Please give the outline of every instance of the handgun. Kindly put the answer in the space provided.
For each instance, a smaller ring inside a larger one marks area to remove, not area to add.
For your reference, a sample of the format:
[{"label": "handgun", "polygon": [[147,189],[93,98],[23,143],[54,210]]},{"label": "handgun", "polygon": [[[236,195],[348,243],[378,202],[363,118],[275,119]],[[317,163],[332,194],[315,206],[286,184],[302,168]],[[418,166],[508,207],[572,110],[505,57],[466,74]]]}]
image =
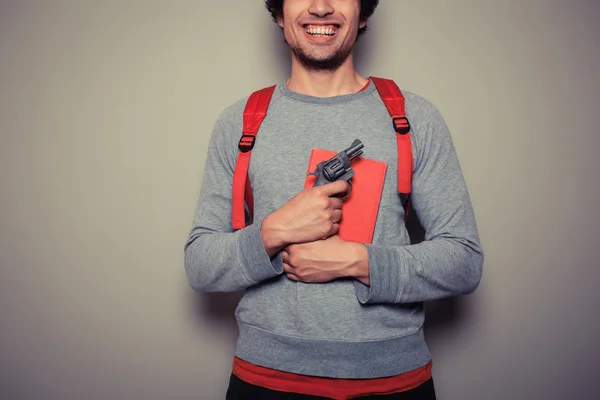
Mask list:
[{"label": "handgun", "polygon": [[348,197],[352,190],[352,184],[351,180],[354,175],[354,171],[351,167],[351,162],[353,159],[362,155],[363,144],[360,140],[356,139],[350,147],[340,152],[333,157],[325,161],[320,162],[316,167],[314,171],[308,174],[316,176],[317,178],[313,186],[318,186],[330,183],[339,180],[345,180],[350,184],[350,188],[348,192],[342,196],[335,196],[344,199]]}]

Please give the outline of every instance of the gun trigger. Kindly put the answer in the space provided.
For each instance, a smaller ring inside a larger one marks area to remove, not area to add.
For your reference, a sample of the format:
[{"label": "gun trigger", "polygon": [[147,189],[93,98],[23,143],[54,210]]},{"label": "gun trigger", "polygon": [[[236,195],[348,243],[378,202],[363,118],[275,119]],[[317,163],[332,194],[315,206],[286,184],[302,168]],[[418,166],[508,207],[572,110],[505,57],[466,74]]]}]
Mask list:
[{"label": "gun trigger", "polygon": [[348,192],[344,195],[346,196],[341,197],[342,200],[344,200],[348,198],[352,192],[352,185],[351,181],[348,181],[349,187],[350,185]]}]

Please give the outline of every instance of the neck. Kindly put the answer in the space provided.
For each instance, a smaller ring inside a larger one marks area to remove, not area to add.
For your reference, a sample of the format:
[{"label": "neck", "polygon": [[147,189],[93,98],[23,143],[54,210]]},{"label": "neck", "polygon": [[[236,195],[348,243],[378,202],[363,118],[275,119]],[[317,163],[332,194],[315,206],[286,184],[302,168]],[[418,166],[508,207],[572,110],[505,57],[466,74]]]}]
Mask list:
[{"label": "neck", "polygon": [[303,65],[294,57],[292,59],[291,75],[286,84],[290,90],[298,93],[318,97],[331,97],[348,94],[352,94],[357,92],[366,84],[367,79],[359,75],[355,70],[353,64],[352,55],[349,55],[342,65],[337,69],[333,71],[317,71],[308,69]]}]

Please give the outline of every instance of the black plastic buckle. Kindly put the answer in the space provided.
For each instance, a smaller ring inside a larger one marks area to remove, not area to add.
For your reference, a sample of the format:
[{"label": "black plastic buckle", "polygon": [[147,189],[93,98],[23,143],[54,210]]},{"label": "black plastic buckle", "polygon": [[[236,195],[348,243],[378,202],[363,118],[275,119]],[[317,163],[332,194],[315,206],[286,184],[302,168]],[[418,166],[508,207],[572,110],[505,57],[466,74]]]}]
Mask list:
[{"label": "black plastic buckle", "polygon": [[397,118],[393,118],[393,123],[395,131],[399,134],[404,135],[410,132],[410,124],[407,118],[405,117],[395,117]]},{"label": "black plastic buckle", "polygon": [[244,153],[249,151],[253,149],[255,142],[256,137],[253,135],[245,135],[244,133],[240,139],[238,146],[239,150]]}]

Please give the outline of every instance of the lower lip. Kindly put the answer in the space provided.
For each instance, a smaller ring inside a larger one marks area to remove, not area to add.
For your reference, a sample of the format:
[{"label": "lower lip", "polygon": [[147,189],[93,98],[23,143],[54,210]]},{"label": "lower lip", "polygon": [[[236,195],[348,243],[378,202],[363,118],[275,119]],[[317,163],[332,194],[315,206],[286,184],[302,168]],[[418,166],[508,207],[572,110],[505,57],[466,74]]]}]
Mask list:
[{"label": "lower lip", "polygon": [[311,41],[315,43],[326,44],[331,42],[334,41],[337,35],[338,31],[333,35],[329,36],[330,35],[312,35],[304,31],[305,36]]}]

